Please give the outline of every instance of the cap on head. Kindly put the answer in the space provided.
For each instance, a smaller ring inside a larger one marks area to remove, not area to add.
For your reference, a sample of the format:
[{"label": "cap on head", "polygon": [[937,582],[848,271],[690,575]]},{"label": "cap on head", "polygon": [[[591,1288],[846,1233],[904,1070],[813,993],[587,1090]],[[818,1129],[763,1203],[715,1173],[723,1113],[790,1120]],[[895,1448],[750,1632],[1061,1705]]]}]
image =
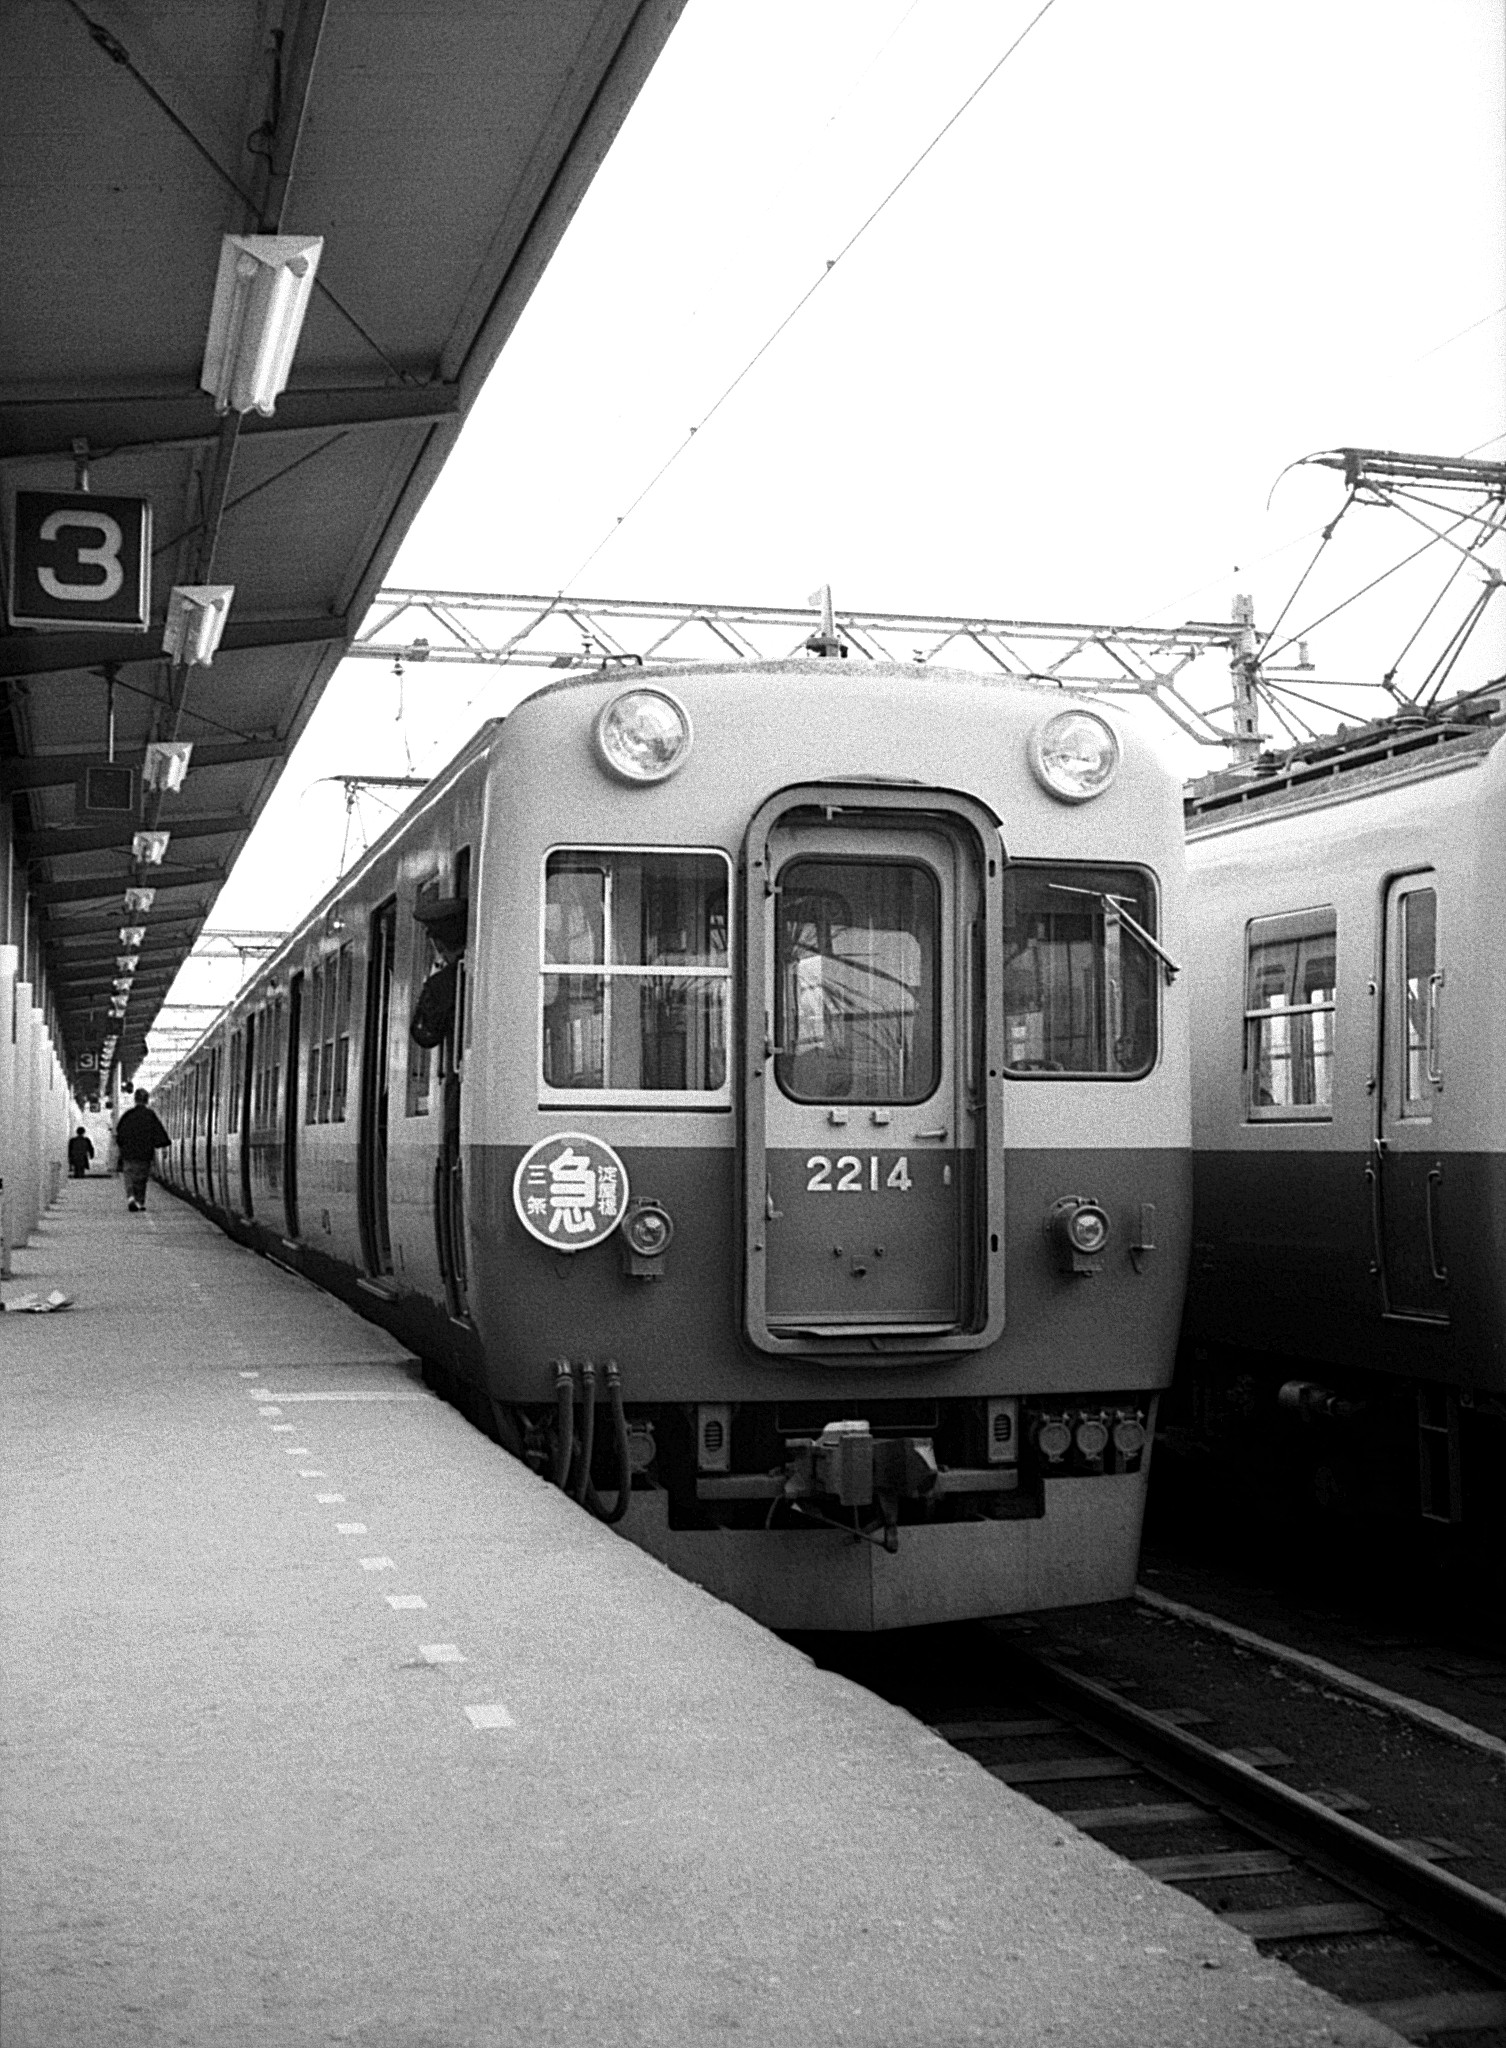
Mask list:
[{"label": "cap on head", "polygon": [[148,1091],[143,1088],[137,1088],[134,1092],[134,1097],[135,1103],[139,1106],[143,1106],[148,1102],[149,1098]]}]

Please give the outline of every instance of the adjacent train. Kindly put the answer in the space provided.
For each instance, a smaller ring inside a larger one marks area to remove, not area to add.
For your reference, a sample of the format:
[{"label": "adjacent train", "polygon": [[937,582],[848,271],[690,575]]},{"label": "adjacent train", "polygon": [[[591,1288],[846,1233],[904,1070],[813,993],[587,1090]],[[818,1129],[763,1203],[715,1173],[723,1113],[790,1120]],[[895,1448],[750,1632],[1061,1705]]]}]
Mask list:
[{"label": "adjacent train", "polygon": [[865,1630],[1120,1597],[1133,1588],[1156,1402],[1173,1365],[1191,1219],[1183,830],[1177,780],[1142,727],[1059,688],[935,669],[810,659],[667,671],[610,667],[557,680],[484,729],[288,939],[159,1089],[172,1185],[236,1235],[336,1291],[413,1345],[431,1378],[506,1448],[689,1577],[775,1626]]},{"label": "adjacent train", "polygon": [[1246,773],[1227,771],[1201,784],[1189,803],[1195,1217],[1185,1356],[1178,1378],[1177,1431],[1260,1472],[1260,1483],[1342,1515],[1409,1517],[1500,1532],[1506,1435],[1506,948],[1501,942],[1506,854],[1506,718],[1499,690],[1338,735]]}]

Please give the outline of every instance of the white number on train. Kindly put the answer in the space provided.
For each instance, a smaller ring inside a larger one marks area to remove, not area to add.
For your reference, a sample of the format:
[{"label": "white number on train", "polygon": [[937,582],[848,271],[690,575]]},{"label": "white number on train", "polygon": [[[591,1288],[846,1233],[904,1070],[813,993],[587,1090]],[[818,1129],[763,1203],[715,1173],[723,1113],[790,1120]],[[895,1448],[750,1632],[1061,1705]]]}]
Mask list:
[{"label": "white number on train", "polygon": [[[862,1192],[865,1179],[863,1161],[858,1155],[841,1155],[834,1163],[840,1177],[832,1183],[833,1162],[827,1155],[811,1155],[806,1162],[808,1176],[806,1192]],[[885,1187],[907,1192],[912,1185],[907,1156],[901,1155],[882,1181]],[[867,1185],[870,1191],[878,1192],[882,1167],[879,1154],[870,1154],[868,1158]]]}]

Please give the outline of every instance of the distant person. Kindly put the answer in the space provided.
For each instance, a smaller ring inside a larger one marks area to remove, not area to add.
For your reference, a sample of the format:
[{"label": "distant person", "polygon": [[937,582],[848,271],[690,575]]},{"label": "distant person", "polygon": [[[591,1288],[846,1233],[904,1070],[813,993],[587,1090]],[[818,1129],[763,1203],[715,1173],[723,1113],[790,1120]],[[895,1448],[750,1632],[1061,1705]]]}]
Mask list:
[{"label": "distant person", "polygon": [[84,1178],[88,1175],[90,1163],[95,1155],[95,1148],[86,1133],[85,1127],[80,1126],[73,1137],[68,1141],[67,1150],[68,1164],[73,1178]]},{"label": "distant person", "polygon": [[134,1107],[123,1114],[116,1127],[115,1136],[126,1185],[128,1212],[144,1210],[154,1154],[170,1144],[170,1136],[154,1112],[148,1108],[149,1092],[138,1087],[134,1092]]}]

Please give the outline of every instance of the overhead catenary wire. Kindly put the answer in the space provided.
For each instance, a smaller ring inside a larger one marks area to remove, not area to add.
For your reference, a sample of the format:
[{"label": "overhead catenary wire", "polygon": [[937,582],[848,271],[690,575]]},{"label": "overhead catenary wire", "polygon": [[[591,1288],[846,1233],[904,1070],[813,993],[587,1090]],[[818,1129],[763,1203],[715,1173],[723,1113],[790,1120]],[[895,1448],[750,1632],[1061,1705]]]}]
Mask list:
[{"label": "overhead catenary wire", "polygon": [[712,421],[838,267],[985,90],[1055,4],[1055,0],[1047,0],[876,205],[740,369],[697,423],[690,427],[676,447],[593,548],[560,585],[560,596],[565,594],[641,506],[701,432]]}]

